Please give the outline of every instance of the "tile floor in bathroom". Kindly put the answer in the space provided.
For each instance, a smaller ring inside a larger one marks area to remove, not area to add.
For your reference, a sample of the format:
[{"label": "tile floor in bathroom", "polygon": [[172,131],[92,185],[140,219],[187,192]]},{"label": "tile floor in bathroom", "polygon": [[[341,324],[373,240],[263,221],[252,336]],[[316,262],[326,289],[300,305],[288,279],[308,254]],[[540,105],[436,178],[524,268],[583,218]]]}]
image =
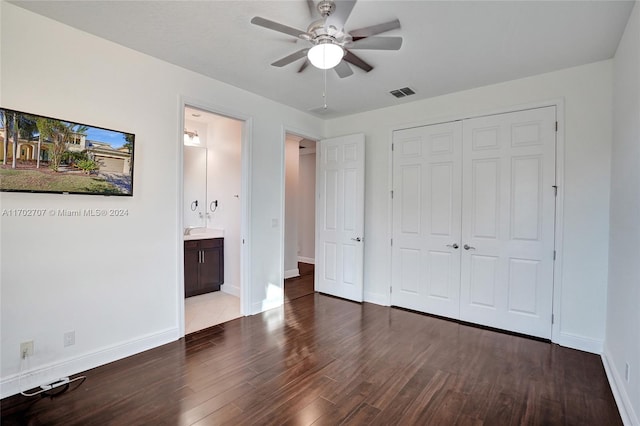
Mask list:
[{"label": "tile floor in bathroom", "polygon": [[217,291],[197,296],[189,297],[185,299],[185,334],[187,334],[231,320],[240,317],[240,300],[239,298],[221,291]]}]

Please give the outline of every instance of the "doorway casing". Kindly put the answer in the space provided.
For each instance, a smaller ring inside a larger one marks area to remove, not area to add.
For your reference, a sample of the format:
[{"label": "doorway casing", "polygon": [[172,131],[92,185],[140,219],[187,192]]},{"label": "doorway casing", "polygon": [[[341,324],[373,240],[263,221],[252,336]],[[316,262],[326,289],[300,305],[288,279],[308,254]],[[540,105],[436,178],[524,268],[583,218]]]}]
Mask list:
[{"label": "doorway casing", "polygon": [[[281,135],[282,144],[281,171],[281,193],[282,197],[280,217],[282,218],[281,236],[281,240],[279,258],[279,262],[281,269],[281,300],[284,301],[284,286],[285,268],[284,264],[285,254],[285,225],[286,217],[285,213],[286,195],[286,175],[285,171],[286,163],[286,150],[287,136],[290,135],[314,141],[318,143],[322,138],[318,136],[312,136],[303,131],[287,126],[282,126]],[[314,195],[317,199],[318,187],[318,174],[318,156],[316,152],[316,186],[314,189]],[[318,232],[317,228],[318,224],[316,215],[315,221],[314,232],[315,238],[317,238]]]},{"label": "doorway casing", "polygon": [[[185,107],[193,107],[214,114],[242,122],[241,159],[241,221],[240,232],[241,236],[240,271],[240,309],[243,316],[249,315],[251,311],[251,269],[250,252],[251,189],[251,154],[252,132],[252,117],[243,114],[218,105],[214,105],[201,100],[181,96],[179,102],[179,126],[176,138],[178,142],[176,157],[178,164],[178,190],[177,215],[178,219],[177,238],[179,242],[183,242],[184,219],[183,206],[184,200],[183,131],[185,127],[184,113]],[[176,311],[179,337],[184,337],[185,333],[184,284],[184,244],[177,244],[177,307]]]}]

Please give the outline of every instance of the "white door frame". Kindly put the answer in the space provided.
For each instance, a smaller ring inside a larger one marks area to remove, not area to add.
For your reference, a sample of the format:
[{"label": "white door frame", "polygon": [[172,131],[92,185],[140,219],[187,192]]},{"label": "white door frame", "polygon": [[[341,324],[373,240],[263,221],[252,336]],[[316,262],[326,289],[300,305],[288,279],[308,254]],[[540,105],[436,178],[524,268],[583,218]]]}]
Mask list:
[{"label": "white door frame", "polygon": [[[284,283],[285,277],[284,262],[285,240],[285,224],[286,218],[285,214],[286,194],[286,178],[285,174],[286,162],[286,139],[287,135],[291,135],[315,141],[317,145],[322,138],[318,136],[313,136],[303,131],[287,125],[283,125],[281,129],[282,150],[281,165],[280,169],[281,171],[281,192],[282,198],[280,216],[282,219],[281,233],[280,237],[281,241],[280,248],[279,259],[281,270],[281,295],[284,303]],[[314,196],[317,197],[318,190],[317,186],[318,180],[318,161],[319,157],[316,149],[316,186],[314,189]],[[317,215],[315,219],[314,232],[315,239],[317,239]]]},{"label": "white door frame", "polygon": [[[391,198],[391,192],[393,188],[393,132],[405,129],[444,123],[460,120],[507,113],[551,106],[556,106],[556,117],[558,124],[558,129],[556,133],[556,182],[557,190],[555,220],[555,244],[556,258],[554,265],[552,307],[553,317],[551,335],[551,341],[569,347],[580,347],[584,346],[583,342],[574,342],[575,337],[562,334],[560,325],[562,320],[561,311],[562,279],[563,245],[564,189],[565,114],[564,97],[545,101],[516,105],[508,107],[490,110],[482,113],[452,115],[429,120],[407,123],[388,127],[388,148],[389,158],[388,191],[389,195],[388,212],[388,242],[393,236],[393,204]],[[388,278],[390,284],[392,277],[392,248],[390,243],[387,247],[387,257],[389,259]],[[387,297],[387,304],[391,305],[391,285]]]},{"label": "white door frame", "polygon": [[246,316],[251,314],[251,249],[251,231],[250,227],[251,219],[251,171],[252,117],[228,108],[185,96],[180,96],[179,105],[179,126],[176,138],[178,142],[176,156],[178,164],[178,189],[177,212],[178,221],[177,234],[178,245],[177,252],[177,319],[179,338],[185,337],[185,308],[184,285],[184,245],[180,243],[183,241],[184,219],[183,207],[184,199],[183,131],[184,127],[184,113],[185,107],[190,106],[207,112],[237,120],[242,122],[241,161],[241,236],[242,240],[240,258],[240,310],[242,315]]}]

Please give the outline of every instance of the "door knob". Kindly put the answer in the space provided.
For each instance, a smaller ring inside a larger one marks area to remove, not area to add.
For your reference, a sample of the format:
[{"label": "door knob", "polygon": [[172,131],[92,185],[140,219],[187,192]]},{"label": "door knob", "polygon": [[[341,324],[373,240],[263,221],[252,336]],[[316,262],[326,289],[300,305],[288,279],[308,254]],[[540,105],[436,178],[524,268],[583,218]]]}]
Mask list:
[{"label": "door knob", "polygon": [[446,246],[454,249],[458,249],[459,247],[457,243],[452,243],[454,244],[447,244]]},{"label": "door knob", "polygon": [[474,250],[477,248],[468,245],[466,244],[462,247],[466,250]]},{"label": "door knob", "polygon": [[357,238],[352,238],[350,239],[357,242],[361,242],[362,241],[360,237],[355,237]]}]

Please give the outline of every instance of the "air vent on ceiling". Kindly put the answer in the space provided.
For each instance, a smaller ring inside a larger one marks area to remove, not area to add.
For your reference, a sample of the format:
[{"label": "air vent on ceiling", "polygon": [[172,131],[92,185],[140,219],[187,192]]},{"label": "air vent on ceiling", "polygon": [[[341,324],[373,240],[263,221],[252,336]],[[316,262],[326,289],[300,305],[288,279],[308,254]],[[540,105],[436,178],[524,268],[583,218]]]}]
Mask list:
[{"label": "air vent on ceiling", "polygon": [[409,96],[415,94],[415,91],[408,87],[403,88],[390,91],[391,94],[397,98],[401,98],[407,96]]}]

